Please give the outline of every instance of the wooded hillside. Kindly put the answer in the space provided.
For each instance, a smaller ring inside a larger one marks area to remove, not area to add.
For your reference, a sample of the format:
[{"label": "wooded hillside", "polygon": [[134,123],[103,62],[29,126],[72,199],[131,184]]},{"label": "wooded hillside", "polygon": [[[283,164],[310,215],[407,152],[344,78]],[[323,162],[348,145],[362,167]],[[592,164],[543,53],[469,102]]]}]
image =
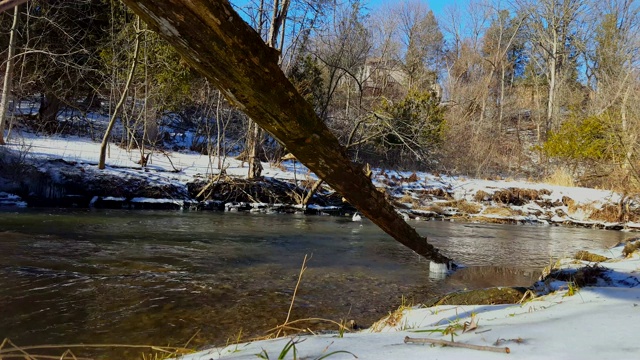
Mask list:
[{"label": "wooded hillside", "polygon": [[[482,177],[524,177],[633,191],[638,187],[637,141],[640,133],[638,4],[627,0],[595,1],[562,0],[470,2],[462,8],[453,5],[436,15],[421,1],[390,2],[376,9],[359,0],[342,1],[254,0],[233,2],[236,10],[273,49],[273,56],[299,92],[312,104],[316,113],[348,149],[351,159],[374,166],[425,170]],[[107,129],[93,128],[81,118],[98,112],[110,115],[128,130],[106,137],[109,141],[140,152],[143,164],[146,148],[167,146],[176,134],[167,130],[167,124],[193,130],[190,149],[208,154],[277,161],[288,151],[272,138],[255,128],[248,117],[186,63],[180,55],[121,3],[103,0],[71,0],[63,2],[31,1],[0,16],[0,39],[8,109],[19,103],[30,103],[37,112],[11,112],[0,121],[0,129],[23,125],[41,133],[83,133],[100,141]],[[73,111],[76,120],[60,122],[58,116]],[[260,175],[254,164],[251,176]]]}]

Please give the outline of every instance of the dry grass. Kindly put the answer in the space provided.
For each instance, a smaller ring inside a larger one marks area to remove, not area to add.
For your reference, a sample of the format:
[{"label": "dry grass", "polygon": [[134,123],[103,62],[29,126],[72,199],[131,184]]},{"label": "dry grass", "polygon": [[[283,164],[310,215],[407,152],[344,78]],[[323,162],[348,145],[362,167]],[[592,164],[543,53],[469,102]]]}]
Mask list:
[{"label": "dry grass", "polygon": [[452,213],[451,209],[456,209],[459,211],[460,215],[465,214],[479,214],[483,207],[482,205],[466,201],[467,200],[453,200],[451,201],[438,202],[427,206],[417,206],[416,208],[417,210],[430,211],[436,213],[440,215],[451,215]]},{"label": "dry grass", "polygon": [[574,257],[575,259],[580,260],[592,262],[603,262],[608,260],[610,259],[606,257],[601,255],[591,253],[587,251],[582,250],[577,253]]},{"label": "dry grass", "polygon": [[405,298],[403,295],[401,305],[397,309],[391,312],[387,316],[376,322],[372,324],[371,328],[373,332],[378,332],[382,331],[386,327],[395,327],[401,324],[401,320],[403,319],[405,311],[411,308],[413,305],[407,304]]},{"label": "dry grass", "polygon": [[494,202],[505,204],[510,204],[518,206],[522,206],[531,201],[542,200],[542,196],[552,194],[549,190],[544,189],[540,190],[529,189],[515,188],[511,188],[507,189],[501,190],[495,192],[491,198]]},{"label": "dry grass", "polygon": [[406,193],[401,197],[399,198],[395,201],[402,203],[416,205],[417,203],[417,199],[414,199],[411,194],[407,193]]},{"label": "dry grass", "polygon": [[543,180],[543,183],[554,185],[571,187],[575,187],[575,183],[571,174],[566,168],[561,167],[555,169],[553,173]]},{"label": "dry grass", "polygon": [[561,201],[563,205],[568,207],[568,209],[570,212],[576,210],[577,204],[574,200],[567,196],[563,196],[561,200]]},{"label": "dry grass", "polygon": [[627,257],[631,255],[639,249],[640,249],[640,241],[635,241],[631,242],[628,242],[623,249],[622,254]]},{"label": "dry grass", "polygon": [[620,222],[622,219],[622,215],[620,212],[620,207],[612,204],[606,204],[599,208],[595,205],[591,203],[589,204],[581,204],[576,202],[570,198],[566,196],[562,198],[562,202],[567,208],[569,215],[581,214],[586,218],[590,220],[606,222]]},{"label": "dry grass", "polygon": [[588,219],[599,221],[612,222],[617,222],[621,221],[621,215],[620,208],[616,205],[607,204],[598,209],[593,209]]},{"label": "dry grass", "polygon": [[474,200],[478,202],[488,201],[491,200],[491,195],[486,192],[482,190],[478,190],[474,196]]},{"label": "dry grass", "polygon": [[482,205],[474,203],[469,202],[465,200],[457,200],[454,205],[453,203],[452,205],[462,212],[466,214],[476,214],[480,213],[481,210],[482,212]]},{"label": "dry grass", "polygon": [[416,210],[428,211],[436,213],[440,215],[443,215],[444,213],[444,208],[438,205],[434,204],[432,204],[432,205],[416,207]]},{"label": "dry grass", "polygon": [[597,264],[586,266],[579,268],[574,271],[567,271],[566,269],[552,270],[548,275],[544,277],[543,281],[555,280],[564,281],[572,283],[579,288],[596,284],[600,278],[601,279],[606,280],[606,274],[607,270]]},{"label": "dry grass", "polygon": [[492,215],[504,217],[520,216],[525,214],[522,211],[505,207],[499,206],[501,207],[488,207],[483,210],[482,215]]},{"label": "dry grass", "polygon": [[588,219],[597,220],[602,220],[607,221],[602,218],[594,218],[593,215],[596,210],[597,210],[593,204],[581,204],[576,202],[572,199],[566,196],[562,197],[562,202],[567,208],[567,214],[573,216],[578,215]]},{"label": "dry grass", "polygon": [[408,178],[402,178],[401,181],[404,182],[410,183],[419,181],[420,179],[414,171]]},{"label": "dry grass", "polygon": [[444,199],[450,199],[452,198],[450,194],[441,188],[434,188],[430,189],[426,189],[421,193],[425,195],[430,195],[437,198]]},{"label": "dry grass", "polygon": [[[76,352],[83,350],[110,349],[138,350],[142,352],[142,359],[164,360],[165,359],[176,358],[188,354],[193,353],[197,350],[188,349],[189,344],[197,334],[197,332],[187,343],[184,347],[167,347],[148,345],[107,344],[76,344],[54,345],[17,346],[10,340],[5,338],[0,344],[0,359],[10,359],[14,358],[26,360],[55,359],[63,359],[88,360],[93,358],[77,356],[72,349]],[[48,353],[60,351],[61,356],[43,355],[38,352],[46,352]]]},{"label": "dry grass", "polygon": [[634,209],[630,208],[628,201],[622,201],[616,205],[612,204],[607,204],[598,209],[599,208],[594,209],[590,215],[590,220],[596,220],[608,222],[636,222],[640,220],[640,214],[638,209]]}]

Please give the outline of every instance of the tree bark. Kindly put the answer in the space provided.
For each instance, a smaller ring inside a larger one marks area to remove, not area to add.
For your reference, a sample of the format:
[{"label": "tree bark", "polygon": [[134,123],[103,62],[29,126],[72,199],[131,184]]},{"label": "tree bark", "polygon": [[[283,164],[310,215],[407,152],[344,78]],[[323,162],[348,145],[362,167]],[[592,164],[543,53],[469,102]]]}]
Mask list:
[{"label": "tree bark", "polygon": [[0,145],[5,145],[4,132],[7,115],[7,107],[12,86],[12,81],[14,60],[13,57],[15,52],[16,36],[17,26],[19,15],[19,6],[15,6],[14,10],[12,26],[10,32],[10,37],[7,55],[7,64],[6,66],[4,80],[0,102]]},{"label": "tree bark", "polygon": [[39,128],[46,132],[55,132],[57,125],[57,115],[60,110],[62,106],[62,102],[55,93],[49,90],[45,90],[44,94],[41,95],[40,107],[38,112],[39,122]]},{"label": "tree bark", "polygon": [[278,53],[264,43],[260,36],[245,23],[226,0],[123,0],[126,4],[153,28],[159,32],[191,65],[218,86],[228,99],[281,142],[303,163],[342,195],[372,221],[394,238],[417,253],[438,263],[450,264],[450,259],[443,255],[401,218],[394,208],[376,188],[360,168],[351,162],[345,149],[286,77],[278,65]]}]

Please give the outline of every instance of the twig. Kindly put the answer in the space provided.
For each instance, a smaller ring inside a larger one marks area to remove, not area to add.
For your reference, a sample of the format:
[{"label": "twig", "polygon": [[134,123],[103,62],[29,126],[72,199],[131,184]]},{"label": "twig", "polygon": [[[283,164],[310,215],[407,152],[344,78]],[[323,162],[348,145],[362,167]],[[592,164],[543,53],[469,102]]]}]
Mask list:
[{"label": "twig", "polygon": [[166,151],[161,151],[162,154],[166,157],[174,171],[175,172],[177,173],[182,171],[182,169],[177,169],[174,165],[169,155]]},{"label": "twig", "polygon": [[404,340],[405,343],[418,343],[439,344],[445,346],[457,347],[478,350],[494,352],[505,353],[510,353],[510,349],[507,347],[502,348],[502,347],[483,346],[449,341],[445,340],[436,339],[420,338],[412,338],[407,336]]},{"label": "twig", "polygon": [[201,191],[196,195],[196,199],[203,195],[203,194],[219,181],[221,177],[222,173],[222,172],[213,177],[211,179],[205,187],[203,187]]}]

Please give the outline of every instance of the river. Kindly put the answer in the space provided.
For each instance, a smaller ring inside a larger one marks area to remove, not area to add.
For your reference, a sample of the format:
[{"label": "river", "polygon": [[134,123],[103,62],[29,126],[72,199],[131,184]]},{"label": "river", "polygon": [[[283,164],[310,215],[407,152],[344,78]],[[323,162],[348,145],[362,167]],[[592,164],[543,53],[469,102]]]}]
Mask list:
[{"label": "river", "polygon": [[98,210],[36,210],[0,211],[0,338],[8,337],[17,344],[108,343],[182,345],[198,331],[192,345],[222,345],[241,334],[244,339],[259,335],[284,321],[304,255],[310,256],[295,303],[292,319],[319,317],[337,321],[351,319],[366,327],[399,305],[403,296],[408,302],[419,303],[453,290],[501,285],[530,286],[543,267],[560,257],[574,254],[577,250],[600,248],[614,244],[628,236],[620,232],[546,226],[473,224],[432,221],[411,223],[436,246],[467,267],[444,279],[429,277],[428,264],[367,221],[356,223],[349,219],[324,216],[264,215],[241,213]]}]

